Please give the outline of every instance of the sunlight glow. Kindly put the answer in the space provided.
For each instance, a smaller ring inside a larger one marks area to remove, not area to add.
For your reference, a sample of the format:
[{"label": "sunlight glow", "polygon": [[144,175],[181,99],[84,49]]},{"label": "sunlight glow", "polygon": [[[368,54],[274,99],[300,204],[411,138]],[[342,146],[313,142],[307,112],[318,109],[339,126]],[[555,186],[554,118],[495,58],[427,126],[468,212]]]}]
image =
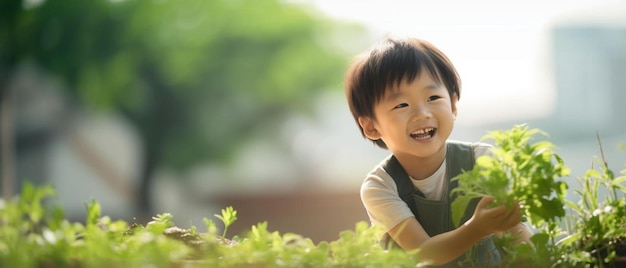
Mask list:
[{"label": "sunlight glow", "polygon": [[463,84],[463,92],[459,107],[461,111],[458,123],[472,125],[520,119],[530,119],[544,117],[552,113],[557,95],[552,77],[551,39],[550,32],[554,26],[565,21],[577,21],[602,18],[610,22],[604,14],[610,11],[617,17],[626,17],[626,1],[604,0],[508,1],[480,0],[474,1],[435,0],[419,1],[393,0],[389,1],[374,1],[326,0],[301,0],[296,2],[310,3],[326,14],[335,18],[365,24],[373,34],[373,43],[388,35],[406,35],[424,39],[436,45],[449,56],[459,71]]}]

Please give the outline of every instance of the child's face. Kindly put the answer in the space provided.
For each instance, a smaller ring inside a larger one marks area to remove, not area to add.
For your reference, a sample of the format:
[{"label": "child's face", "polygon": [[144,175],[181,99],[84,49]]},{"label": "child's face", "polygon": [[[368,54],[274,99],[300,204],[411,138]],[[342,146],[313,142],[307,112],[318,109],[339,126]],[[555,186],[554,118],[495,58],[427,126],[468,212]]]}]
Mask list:
[{"label": "child's face", "polygon": [[441,151],[452,131],[457,112],[456,105],[457,95],[450,96],[445,86],[435,82],[428,72],[422,71],[421,75],[409,83],[405,79],[397,88],[388,88],[386,93],[382,100],[374,106],[374,118],[360,117],[359,122],[366,136],[373,140],[382,139],[393,154],[397,156],[408,155],[422,158],[432,156]]}]

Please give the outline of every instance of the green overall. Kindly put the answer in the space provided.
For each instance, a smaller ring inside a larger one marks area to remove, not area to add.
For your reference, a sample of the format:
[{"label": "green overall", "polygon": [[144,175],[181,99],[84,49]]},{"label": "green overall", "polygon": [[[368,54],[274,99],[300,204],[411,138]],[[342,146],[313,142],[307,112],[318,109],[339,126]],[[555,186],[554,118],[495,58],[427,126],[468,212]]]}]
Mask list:
[{"label": "green overall", "polygon": [[[473,146],[468,143],[455,142],[449,141],[447,144],[446,167],[446,173],[445,177],[448,181],[448,189],[442,200],[427,200],[421,192],[414,187],[407,174],[393,155],[388,158],[383,166],[386,172],[392,177],[396,184],[400,198],[407,204],[418,221],[430,237],[455,229],[451,219],[451,205],[453,198],[450,194],[451,190],[457,187],[459,182],[450,180],[458,175],[464,170],[472,170],[475,161]],[[478,267],[497,266],[501,261],[500,253],[497,250],[492,237],[491,236],[477,242],[470,250],[456,259],[441,267],[456,267],[471,266]],[[470,202],[461,221],[463,223],[471,218],[478,202],[478,198]],[[396,245],[386,234],[381,242],[385,248],[388,245]]]}]

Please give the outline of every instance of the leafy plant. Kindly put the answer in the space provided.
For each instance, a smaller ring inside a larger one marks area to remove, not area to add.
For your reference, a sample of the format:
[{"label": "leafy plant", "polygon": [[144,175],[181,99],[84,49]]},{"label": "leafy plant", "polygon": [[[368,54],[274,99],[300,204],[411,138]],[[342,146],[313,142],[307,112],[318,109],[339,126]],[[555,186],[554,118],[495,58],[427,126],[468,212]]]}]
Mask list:
[{"label": "leafy plant", "polygon": [[505,256],[504,265],[512,265],[521,261],[527,265],[554,262],[559,254],[559,248],[555,247],[557,237],[562,234],[559,223],[566,213],[564,207],[568,185],[561,178],[569,175],[569,170],[560,156],[553,151],[554,145],[546,140],[534,141],[539,136],[548,136],[539,129],[529,129],[527,125],[515,125],[512,129],[493,131],[484,136],[482,140],[492,140],[494,144],[491,156],[482,156],[477,159],[473,169],[462,173],[453,180],[458,180],[458,187],[451,192],[456,198],[452,204],[452,212],[453,222],[458,226],[469,202],[473,199],[492,195],[495,199],[493,205],[505,205],[512,208],[515,201],[519,202],[524,220],[539,231],[531,237],[532,246],[524,244],[512,243],[518,239],[514,237],[503,237],[496,241]]},{"label": "leafy plant", "polygon": [[344,230],[336,241],[315,243],[310,239],[294,233],[281,234],[276,231],[270,231],[266,221],[252,226],[249,231],[231,239],[225,237],[226,229],[237,220],[237,212],[232,207],[222,208],[222,213],[213,215],[224,224],[224,231],[219,236],[214,220],[202,218],[207,232],[198,232],[197,228],[183,229],[176,226],[170,213],[158,214],[145,225],[112,220],[109,216],[101,216],[101,206],[95,199],[86,204],[87,214],[85,224],[71,223],[63,218],[62,208],[47,209],[44,200],[54,195],[54,189],[48,186],[39,188],[27,183],[23,188],[21,196],[0,203],[0,267],[100,267],[104,266],[127,267],[332,267],[404,267],[419,266],[420,262],[414,256],[397,249],[384,250],[378,243],[377,238],[382,233],[380,229],[359,221],[353,230]]},{"label": "leafy plant", "polygon": [[416,259],[414,254],[409,254],[399,249],[385,250],[379,245],[377,239],[383,232],[380,228],[374,227],[370,227],[366,222],[359,222],[356,226],[355,231],[347,230],[340,233],[340,239],[330,243],[330,248],[334,257],[332,264],[338,267],[419,267],[427,263],[421,263]]},{"label": "leafy plant", "polygon": [[622,170],[620,177],[615,177],[614,173],[610,170],[603,155],[602,159],[595,157],[592,166],[583,176],[578,178],[581,188],[574,191],[580,198],[579,202],[566,201],[567,206],[573,210],[575,217],[571,218],[572,223],[569,230],[570,235],[560,241],[559,245],[568,249],[561,262],[571,265],[594,265],[602,267],[611,264],[617,256],[626,257],[626,169]]},{"label": "leafy plant", "polygon": [[[595,266],[604,267],[615,261],[617,257],[626,258],[626,170],[622,171],[622,176],[616,178],[603,157],[601,161],[595,157],[593,166],[578,180],[581,185],[580,189],[574,191],[581,199],[576,203],[566,199],[567,183],[557,178],[569,175],[569,170],[559,156],[552,151],[553,144],[547,141],[531,142],[536,135],[547,135],[537,129],[530,129],[525,125],[516,125],[511,130],[490,132],[484,139],[494,140],[495,147],[492,151],[493,155],[478,158],[474,169],[463,173],[457,177],[460,186],[452,192],[458,196],[453,203],[453,219],[457,225],[470,199],[483,197],[488,195],[496,198],[495,205],[504,204],[510,207],[515,200],[519,201],[525,218],[538,232],[530,238],[533,246],[524,245],[510,246],[514,238],[505,236],[497,241],[507,257],[504,261],[504,266],[523,263],[527,266]],[[565,232],[559,228],[565,218],[566,228]],[[566,215],[566,207],[571,209],[571,213]],[[557,242],[556,238],[569,234]]]},{"label": "leafy plant", "polygon": [[477,159],[474,168],[461,174],[453,179],[458,180],[459,186],[451,192],[457,196],[452,205],[454,223],[458,225],[467,205],[473,199],[492,195],[495,199],[494,205],[504,204],[511,207],[514,201],[518,201],[527,220],[534,226],[539,226],[548,221],[553,221],[565,216],[564,201],[568,185],[557,178],[569,175],[569,170],[565,165],[561,157],[551,150],[554,146],[550,141],[529,142],[537,135],[547,135],[538,129],[528,129],[528,125],[516,125],[512,129],[504,131],[492,131],[482,139],[491,139],[496,146],[492,150],[493,156],[482,156]]},{"label": "leafy plant", "polygon": [[215,214],[213,215],[217,218],[221,220],[224,225],[224,228],[222,236],[226,237],[226,233],[229,226],[237,220],[237,213],[233,208],[232,206],[229,206],[224,209],[221,210],[221,215]]}]

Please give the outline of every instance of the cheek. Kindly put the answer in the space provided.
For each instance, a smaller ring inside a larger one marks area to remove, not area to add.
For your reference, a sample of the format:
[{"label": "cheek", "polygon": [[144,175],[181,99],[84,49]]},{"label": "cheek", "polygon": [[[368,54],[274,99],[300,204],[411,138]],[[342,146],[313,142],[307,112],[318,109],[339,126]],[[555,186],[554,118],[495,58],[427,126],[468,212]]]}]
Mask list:
[{"label": "cheek", "polygon": [[390,115],[386,116],[379,121],[384,128],[396,128],[401,125],[404,125],[404,122],[406,122],[405,118],[400,114],[396,114],[392,116]]},{"label": "cheek", "polygon": [[456,111],[452,109],[453,108],[448,105],[444,105],[446,106],[439,107],[433,112],[437,115],[435,115],[439,120],[454,121],[456,120],[457,115]]},{"label": "cheek", "polygon": [[449,104],[445,105],[443,105],[439,107],[438,106],[438,111],[441,111],[439,112],[444,113],[451,114],[452,117],[456,118],[457,114],[457,111],[455,107]]}]

